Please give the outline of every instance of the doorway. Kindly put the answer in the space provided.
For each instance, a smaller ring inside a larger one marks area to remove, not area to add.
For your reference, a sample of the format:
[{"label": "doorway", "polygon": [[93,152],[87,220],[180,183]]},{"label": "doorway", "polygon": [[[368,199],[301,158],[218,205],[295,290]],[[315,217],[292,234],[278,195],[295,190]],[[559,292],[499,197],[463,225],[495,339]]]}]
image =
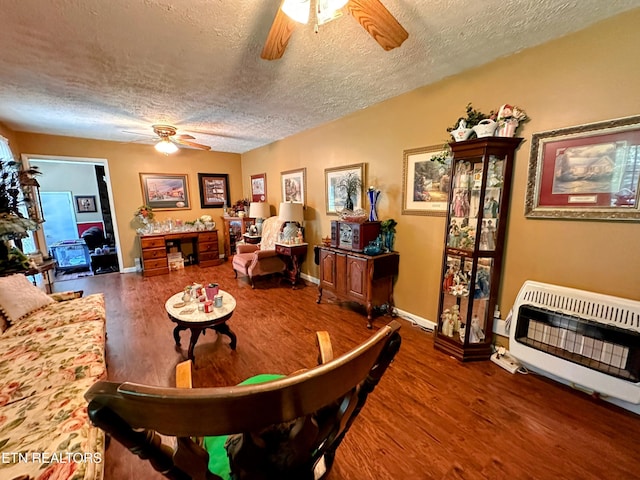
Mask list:
[{"label": "doorway", "polygon": [[[28,154],[22,154],[23,167],[38,166],[43,174],[38,177],[42,204],[40,214],[45,221],[41,228],[35,232],[35,241],[38,249],[44,253],[51,253],[51,247],[57,243],[85,238],[87,244],[94,242],[96,237],[88,238],[89,229],[99,230],[100,246],[91,245],[91,262],[99,264],[98,273],[105,273],[109,271],[123,271],[122,257],[120,251],[119,238],[107,159],[70,157]],[[108,253],[111,268],[105,269],[103,255]],[[107,244],[111,246],[104,254],[102,247]]]}]

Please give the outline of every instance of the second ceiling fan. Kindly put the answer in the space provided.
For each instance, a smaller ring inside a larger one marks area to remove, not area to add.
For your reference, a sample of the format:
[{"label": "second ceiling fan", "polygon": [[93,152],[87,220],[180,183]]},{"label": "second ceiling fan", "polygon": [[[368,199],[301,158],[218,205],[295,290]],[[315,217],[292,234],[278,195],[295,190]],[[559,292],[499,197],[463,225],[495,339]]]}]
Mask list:
[{"label": "second ceiling fan", "polygon": [[334,10],[338,10],[346,5],[350,15],[366,30],[383,49],[387,51],[398,47],[409,37],[408,33],[379,0],[284,0],[277,12],[260,57],[267,60],[275,60],[281,58],[286,48],[297,22],[302,23],[307,22],[312,4],[316,6],[316,12],[326,7]]}]

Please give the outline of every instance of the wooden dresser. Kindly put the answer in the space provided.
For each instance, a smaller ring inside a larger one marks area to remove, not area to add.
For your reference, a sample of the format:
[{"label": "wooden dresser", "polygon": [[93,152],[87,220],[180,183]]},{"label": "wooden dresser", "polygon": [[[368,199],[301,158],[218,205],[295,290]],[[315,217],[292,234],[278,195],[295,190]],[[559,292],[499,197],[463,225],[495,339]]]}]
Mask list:
[{"label": "wooden dresser", "polygon": [[396,251],[373,256],[363,254],[337,248],[321,246],[319,250],[319,272],[320,280],[318,288],[319,292],[317,303],[321,302],[323,291],[327,291],[333,294],[341,300],[354,301],[366,307],[367,315],[367,327],[371,329],[372,325],[373,308],[385,306],[387,312],[392,313],[394,305],[393,294],[393,286],[395,278],[398,274],[399,255]]},{"label": "wooden dresser", "polygon": [[169,273],[169,268],[167,256],[167,242],[180,243],[187,241],[192,243],[194,252],[196,253],[196,262],[202,267],[208,267],[218,265],[222,263],[222,259],[219,258],[218,236],[217,231],[208,231],[204,232],[181,232],[152,235],[139,236],[142,255],[143,276],[152,276],[165,274]]}]

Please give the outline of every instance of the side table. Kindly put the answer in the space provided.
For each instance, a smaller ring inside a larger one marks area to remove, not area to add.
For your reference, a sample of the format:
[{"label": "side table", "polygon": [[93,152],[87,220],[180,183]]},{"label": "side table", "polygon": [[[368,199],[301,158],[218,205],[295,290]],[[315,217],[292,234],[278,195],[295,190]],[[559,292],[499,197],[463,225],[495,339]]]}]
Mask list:
[{"label": "side table", "polygon": [[285,273],[286,277],[292,283],[292,287],[294,289],[300,277],[300,267],[307,252],[308,247],[308,243],[296,244],[288,244],[276,243],[275,246],[276,252],[285,262],[287,266]]},{"label": "side table", "polygon": [[180,332],[189,329],[191,334],[187,357],[195,363],[194,350],[197,341],[201,334],[207,329],[211,329],[230,338],[230,348],[235,351],[237,340],[236,336],[230,329],[227,322],[233,314],[236,307],[236,301],[234,297],[227,292],[220,290],[219,293],[223,298],[223,302],[222,307],[214,307],[213,312],[207,313],[198,310],[198,301],[193,301],[186,304],[181,300],[183,292],[179,292],[175,294],[166,301],[165,306],[169,319],[176,324],[173,333],[174,338],[177,349],[181,349],[180,344]]}]

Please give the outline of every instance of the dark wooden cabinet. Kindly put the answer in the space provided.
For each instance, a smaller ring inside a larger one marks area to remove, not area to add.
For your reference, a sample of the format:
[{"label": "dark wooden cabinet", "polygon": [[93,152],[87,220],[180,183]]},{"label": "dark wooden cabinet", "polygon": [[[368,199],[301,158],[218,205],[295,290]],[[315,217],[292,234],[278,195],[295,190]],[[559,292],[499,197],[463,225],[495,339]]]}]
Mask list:
[{"label": "dark wooden cabinet", "polygon": [[152,235],[139,236],[142,257],[143,277],[166,274],[169,273],[169,264],[167,254],[168,244],[179,247],[182,243],[187,242],[191,243],[193,252],[196,252],[197,263],[202,267],[206,267],[218,265],[222,263],[219,255],[218,236],[217,231],[209,231],[205,232],[181,232]]},{"label": "dark wooden cabinet", "polygon": [[367,327],[371,328],[374,308],[385,306],[388,312],[392,313],[394,308],[393,291],[394,281],[398,274],[399,255],[396,251],[373,256],[331,247],[319,247],[319,256],[318,260],[320,281],[318,288],[319,292],[317,303],[321,302],[323,292],[328,291],[341,300],[353,301],[365,306],[367,313]]},{"label": "dark wooden cabinet", "polygon": [[522,138],[487,137],[474,140],[451,143],[453,158],[449,195],[449,208],[447,216],[441,277],[437,327],[433,342],[436,348],[462,361],[489,359],[491,351],[494,311],[499,291],[503,251],[510,197],[513,163],[515,151],[521,142]]},{"label": "dark wooden cabinet", "polygon": [[248,232],[249,226],[254,225],[256,219],[247,217],[223,217],[224,227],[224,238],[225,260],[236,253],[236,244],[243,239],[243,235]]}]

